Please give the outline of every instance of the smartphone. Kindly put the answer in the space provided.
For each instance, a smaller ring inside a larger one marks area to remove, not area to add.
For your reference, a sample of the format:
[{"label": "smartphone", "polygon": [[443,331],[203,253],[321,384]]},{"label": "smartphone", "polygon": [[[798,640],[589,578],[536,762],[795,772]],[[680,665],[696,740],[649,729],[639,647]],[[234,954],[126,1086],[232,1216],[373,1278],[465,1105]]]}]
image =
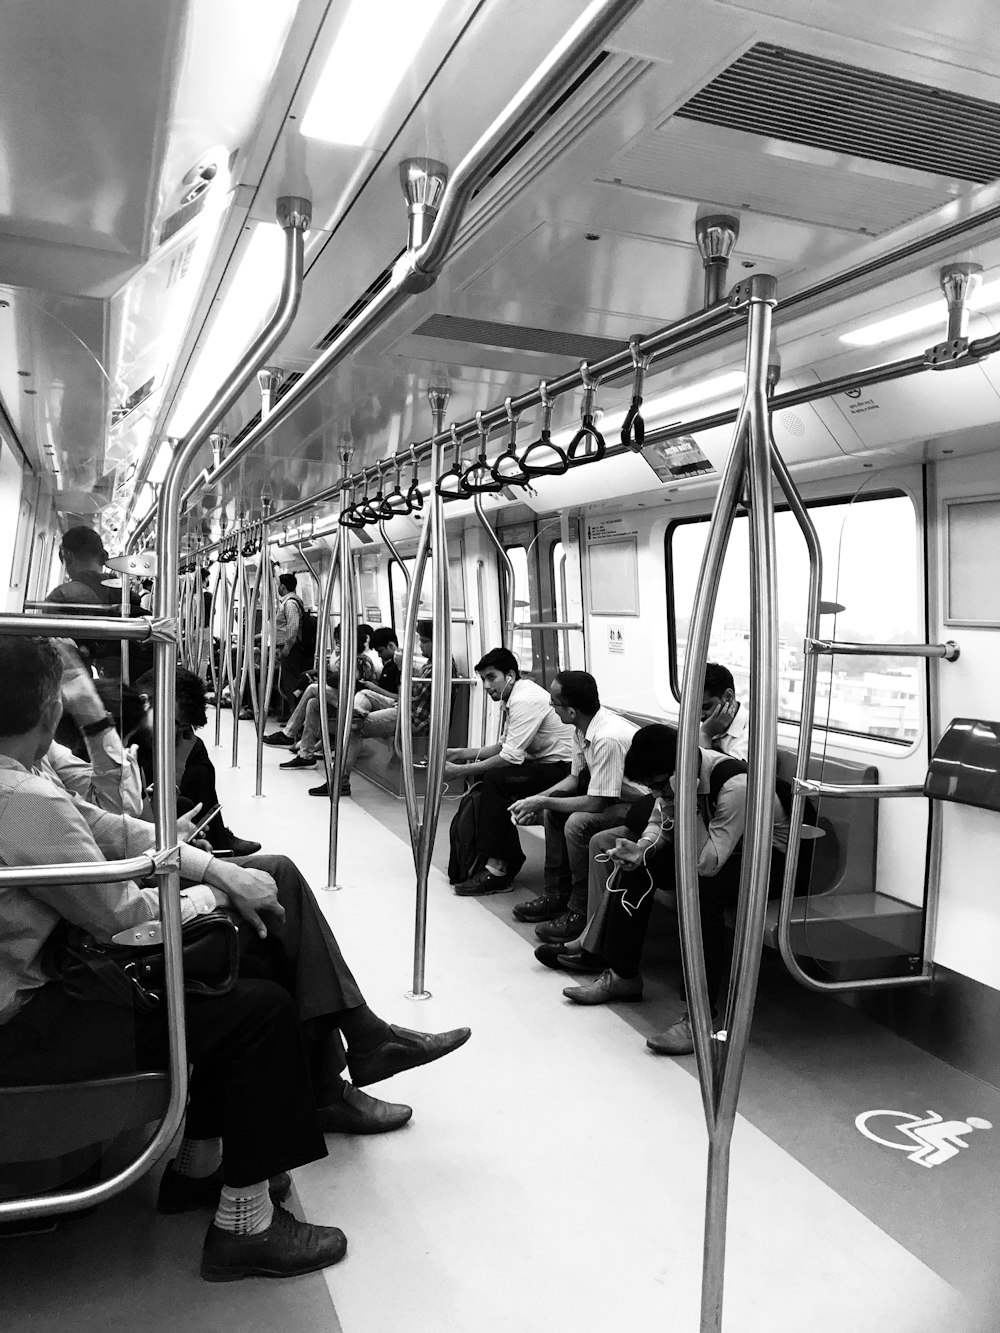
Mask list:
[{"label": "smartphone", "polygon": [[188,842],[199,836],[206,827],[221,810],[221,804],[217,803],[201,818],[189,835]]}]

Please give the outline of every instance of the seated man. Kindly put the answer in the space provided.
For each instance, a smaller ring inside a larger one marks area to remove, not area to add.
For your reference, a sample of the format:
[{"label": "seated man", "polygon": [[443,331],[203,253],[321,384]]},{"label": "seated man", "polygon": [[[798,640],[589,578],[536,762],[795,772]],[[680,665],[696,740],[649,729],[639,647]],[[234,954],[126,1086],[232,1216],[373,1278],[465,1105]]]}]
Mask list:
[{"label": "seated man", "polygon": [[555,677],[549,691],[553,709],[563,723],[574,726],[570,775],[544,792],[515,801],[509,808],[516,824],[527,823],[542,813],[545,831],[545,875],[543,895],[514,907],[513,916],[520,921],[548,923],[537,930],[538,937],[553,943],[576,939],[586,924],[590,838],[600,830],[621,825],[631,802],[646,794],[644,788],[624,780],[624,760],[637,726],[600,704],[596,679],[584,671],[563,671]]},{"label": "seated man", "polygon": [[574,731],[555,713],[549,693],[534,682],[521,678],[516,657],[508,649],[496,648],[487,653],[475,666],[490,698],[502,705],[501,741],[493,746],[449,749],[444,779],[483,777],[479,810],[477,856],[483,867],[454,887],[459,896],[482,896],[511,890],[514,878],[525,860],[509,809],[517,799],[549,790],[569,775]]},{"label": "seated man", "polygon": [[401,673],[401,656],[395,630],[389,627],[381,627],[373,632],[371,638],[371,650],[375,652],[381,663],[381,667],[377,682],[367,687],[391,702],[393,697],[398,696]]},{"label": "seated man", "polygon": [[[108,556],[100,536],[94,529],[81,525],[68,529],[62,539],[59,553],[67,574],[67,579],[50,590],[45,599],[51,606],[51,614],[62,614],[65,607],[68,614],[118,617],[121,613],[121,590],[105,583],[111,576],[105,567]],[[119,641],[105,640],[84,640],[78,642],[79,648],[102,675],[119,676],[121,671],[121,650]],[[82,606],[93,609],[78,610]]]},{"label": "seated man", "polygon": [[701,714],[700,748],[717,750],[735,758],[747,760],[749,748],[748,713],[736,698],[733,676],[726,666],[715,663],[707,663]]},{"label": "seated man", "polygon": [[[179,665],[176,669],[176,767],[178,775],[178,794],[186,809],[197,804],[206,812],[220,803],[217,793],[215,768],[203,741],[193,733],[207,724],[206,687],[204,679]],[[215,851],[229,851],[238,856],[250,855],[261,850],[261,843],[237,837],[225,824],[220,810],[205,828],[204,835]],[[154,691],[153,673],[149,672],[137,681],[137,688],[151,707]],[[151,762],[151,748],[147,754]]]},{"label": "seated man", "polygon": [[[315,767],[321,742],[318,683],[313,682],[303,692],[295,709],[283,729],[265,736],[264,743],[275,746],[290,745],[296,753],[294,758],[279,766],[288,769]],[[336,656],[327,666],[325,697],[329,715],[336,717],[340,671],[340,631],[337,625],[333,634]],[[362,647],[368,636],[359,625],[355,663],[355,689],[360,690],[373,681],[375,676],[371,661]]]},{"label": "seated man", "polygon": [[[308,1272],[339,1262],[347,1247],[341,1230],[301,1223],[279,1206],[290,1185],[282,1173],[326,1155],[323,1132],[379,1132],[406,1123],[410,1108],[379,1102],[343,1083],[341,1034],[348,1042],[347,1066],[357,1086],[368,1085],[447,1054],[468,1040],[468,1028],[434,1036],[387,1025],[368,1008],[307,885],[287,857],[264,857],[251,864],[224,863],[182,843],[181,874],[194,884],[182,891],[182,919],[219,908],[240,915],[240,978],[227,995],[185,995],[187,1050],[192,1072],[184,1140],[160,1187],[160,1211],[177,1212],[204,1206],[217,1208],[203,1247],[201,1276],[216,1282],[251,1276],[283,1277]],[[108,1077],[165,1066],[167,1050],[166,1006],[136,1012],[120,1004],[72,998],[58,978],[58,939],[67,922],[107,941],[116,932],[158,917],[158,893],[133,883],[16,885],[0,883],[0,1085],[17,1086]],[[0,861],[9,866],[101,861],[139,855],[154,846],[153,826],[124,816],[113,816],[73,799],[36,769],[59,721],[61,664],[50,641],[0,635],[0,666],[6,686],[0,699]]]},{"label": "seated man", "polygon": [[[625,777],[646,784],[656,797],[643,832],[633,842],[630,829],[610,830],[595,836],[591,843],[591,858],[605,856],[616,873],[607,882],[603,898],[574,951],[596,956],[605,968],[591,985],[567,988],[563,994],[576,1003],[589,1005],[642,998],[641,954],[656,888],[674,888],[673,793],[678,738],[673,727],[652,724],[637,731],[625,761]],[[747,797],[746,764],[717,752],[699,748],[697,839],[700,913],[709,996],[714,1008],[721,988],[726,959],[725,910],[737,904]],[[780,893],[790,824],[779,796],[775,794],[772,856],[769,895]],[[658,1054],[688,1054],[694,1049],[689,1017],[686,1012],[667,1032],[650,1038],[646,1044]]]}]

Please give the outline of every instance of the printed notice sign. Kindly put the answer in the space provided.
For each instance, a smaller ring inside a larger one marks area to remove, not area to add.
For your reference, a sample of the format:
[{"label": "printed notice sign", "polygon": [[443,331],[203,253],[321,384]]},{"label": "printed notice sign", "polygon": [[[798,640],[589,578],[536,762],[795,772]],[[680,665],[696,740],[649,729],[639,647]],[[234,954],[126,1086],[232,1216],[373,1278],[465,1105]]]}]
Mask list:
[{"label": "printed notice sign", "polygon": [[374,626],[381,624],[382,619],[380,606],[374,605],[364,606],[365,622]]},{"label": "printed notice sign", "polygon": [[631,519],[627,521],[624,517],[611,517],[606,519],[588,521],[587,528],[587,540],[592,543],[602,541],[618,540],[638,536],[638,530]]},{"label": "printed notice sign", "polygon": [[618,624],[609,624],[608,629],[608,652],[618,654],[624,654],[624,639],[622,626]]}]

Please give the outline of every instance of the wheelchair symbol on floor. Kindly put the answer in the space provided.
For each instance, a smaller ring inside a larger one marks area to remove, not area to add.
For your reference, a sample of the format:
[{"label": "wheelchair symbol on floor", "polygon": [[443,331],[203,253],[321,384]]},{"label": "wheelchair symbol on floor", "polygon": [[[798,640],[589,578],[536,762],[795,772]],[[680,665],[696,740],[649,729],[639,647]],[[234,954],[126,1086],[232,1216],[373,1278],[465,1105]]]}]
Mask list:
[{"label": "wheelchair symbol on floor", "polygon": [[[925,1117],[916,1116],[911,1113],[886,1109],[877,1109],[860,1114],[855,1121],[857,1129],[867,1138],[888,1148],[906,1152],[910,1161],[928,1168],[938,1166],[956,1156],[964,1148],[968,1147],[967,1136],[977,1130],[987,1130],[993,1127],[990,1121],[980,1117],[970,1116],[965,1120],[945,1120],[935,1112],[928,1111]],[[886,1132],[895,1132],[896,1138],[884,1137],[869,1126],[880,1120],[884,1123],[880,1127]]]}]

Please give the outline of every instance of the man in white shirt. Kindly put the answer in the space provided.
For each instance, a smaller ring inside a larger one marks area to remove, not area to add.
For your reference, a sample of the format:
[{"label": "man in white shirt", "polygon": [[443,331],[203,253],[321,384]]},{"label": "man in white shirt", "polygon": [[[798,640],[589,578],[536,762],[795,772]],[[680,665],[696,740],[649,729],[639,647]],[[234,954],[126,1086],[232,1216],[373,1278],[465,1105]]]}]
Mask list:
[{"label": "man in white shirt", "polygon": [[515,876],[525,860],[509,811],[512,801],[549,789],[569,774],[573,731],[556,715],[548,692],[534,682],[521,678],[517,659],[507,648],[494,648],[474,666],[490,698],[502,705],[503,717],[500,743],[491,746],[448,749],[444,779],[481,777],[477,855],[481,868],[454,887],[459,896],[477,896],[510,891]]},{"label": "man in white shirt", "polygon": [[717,663],[707,663],[701,714],[701,727],[700,744],[701,748],[719,751],[733,758],[747,760],[749,746],[748,713],[736,698],[734,679],[727,667]]},{"label": "man in white shirt", "polygon": [[590,838],[599,831],[620,825],[632,801],[647,793],[645,787],[624,780],[624,761],[637,727],[625,718],[601,706],[596,679],[584,671],[563,671],[555,677],[550,688],[552,708],[563,723],[573,726],[573,752],[570,775],[546,791],[515,801],[510,810],[516,823],[530,823],[543,816],[546,844],[544,889],[541,896],[516,906],[512,914],[517,920],[542,923],[535,933],[549,944],[577,938],[586,923]]}]

